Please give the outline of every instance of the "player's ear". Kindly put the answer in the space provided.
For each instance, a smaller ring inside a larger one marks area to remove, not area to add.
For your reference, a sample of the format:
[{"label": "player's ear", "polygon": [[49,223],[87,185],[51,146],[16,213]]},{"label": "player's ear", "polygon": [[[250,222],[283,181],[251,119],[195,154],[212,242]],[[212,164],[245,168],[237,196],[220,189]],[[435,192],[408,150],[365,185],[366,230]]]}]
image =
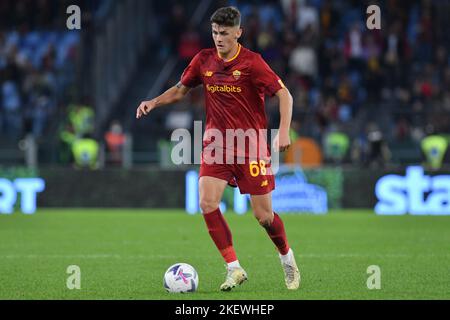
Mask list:
[{"label": "player's ear", "polygon": [[236,34],[236,39],[239,39],[241,37],[242,33],[242,28],[239,27],[239,28]]}]

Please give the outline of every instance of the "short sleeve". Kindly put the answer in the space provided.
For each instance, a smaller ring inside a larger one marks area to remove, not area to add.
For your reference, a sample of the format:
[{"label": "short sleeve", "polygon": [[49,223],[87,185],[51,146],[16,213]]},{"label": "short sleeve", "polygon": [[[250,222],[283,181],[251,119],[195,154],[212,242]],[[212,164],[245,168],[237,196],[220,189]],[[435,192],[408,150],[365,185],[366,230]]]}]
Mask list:
[{"label": "short sleeve", "polygon": [[281,89],[284,88],[284,84],[278,76],[270,67],[258,53],[254,59],[252,70],[252,80],[255,85],[263,92],[267,95],[272,96]]},{"label": "short sleeve", "polygon": [[180,80],[183,85],[187,87],[193,88],[201,84],[202,82],[200,71],[200,53],[202,52],[198,52],[191,61],[189,65],[187,66],[183,72]]}]

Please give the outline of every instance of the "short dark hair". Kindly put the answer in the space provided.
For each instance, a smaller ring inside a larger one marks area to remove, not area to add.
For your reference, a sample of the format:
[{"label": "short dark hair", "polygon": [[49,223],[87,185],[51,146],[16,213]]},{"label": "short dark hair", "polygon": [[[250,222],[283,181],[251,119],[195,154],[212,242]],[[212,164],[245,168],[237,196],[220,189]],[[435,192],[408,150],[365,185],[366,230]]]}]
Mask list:
[{"label": "short dark hair", "polygon": [[210,19],[211,23],[215,23],[222,26],[234,27],[235,26],[240,26],[241,20],[241,15],[239,11],[236,7],[230,6],[228,7],[223,7],[216,10],[213,14]]}]

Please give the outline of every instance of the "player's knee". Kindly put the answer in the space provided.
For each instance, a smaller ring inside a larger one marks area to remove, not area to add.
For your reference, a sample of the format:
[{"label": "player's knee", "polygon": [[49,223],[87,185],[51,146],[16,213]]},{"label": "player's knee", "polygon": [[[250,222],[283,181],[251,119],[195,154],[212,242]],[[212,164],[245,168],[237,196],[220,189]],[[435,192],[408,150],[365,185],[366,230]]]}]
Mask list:
[{"label": "player's knee", "polygon": [[273,221],[273,217],[274,219],[272,212],[257,216],[257,219],[259,223],[262,227],[266,228],[270,227]]},{"label": "player's knee", "polygon": [[203,213],[209,213],[215,210],[219,207],[219,203],[210,199],[201,199],[200,202],[200,207]]}]

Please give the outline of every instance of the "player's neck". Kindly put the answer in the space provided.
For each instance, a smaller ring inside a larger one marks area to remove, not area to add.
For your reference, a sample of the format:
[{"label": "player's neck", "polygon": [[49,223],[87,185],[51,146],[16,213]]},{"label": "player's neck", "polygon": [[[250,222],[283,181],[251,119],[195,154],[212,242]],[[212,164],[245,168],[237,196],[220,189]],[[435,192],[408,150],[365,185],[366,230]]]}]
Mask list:
[{"label": "player's neck", "polygon": [[227,53],[225,54],[221,54],[218,52],[219,57],[226,62],[227,62],[235,58],[238,54],[240,50],[240,44],[236,42],[235,46]]}]

